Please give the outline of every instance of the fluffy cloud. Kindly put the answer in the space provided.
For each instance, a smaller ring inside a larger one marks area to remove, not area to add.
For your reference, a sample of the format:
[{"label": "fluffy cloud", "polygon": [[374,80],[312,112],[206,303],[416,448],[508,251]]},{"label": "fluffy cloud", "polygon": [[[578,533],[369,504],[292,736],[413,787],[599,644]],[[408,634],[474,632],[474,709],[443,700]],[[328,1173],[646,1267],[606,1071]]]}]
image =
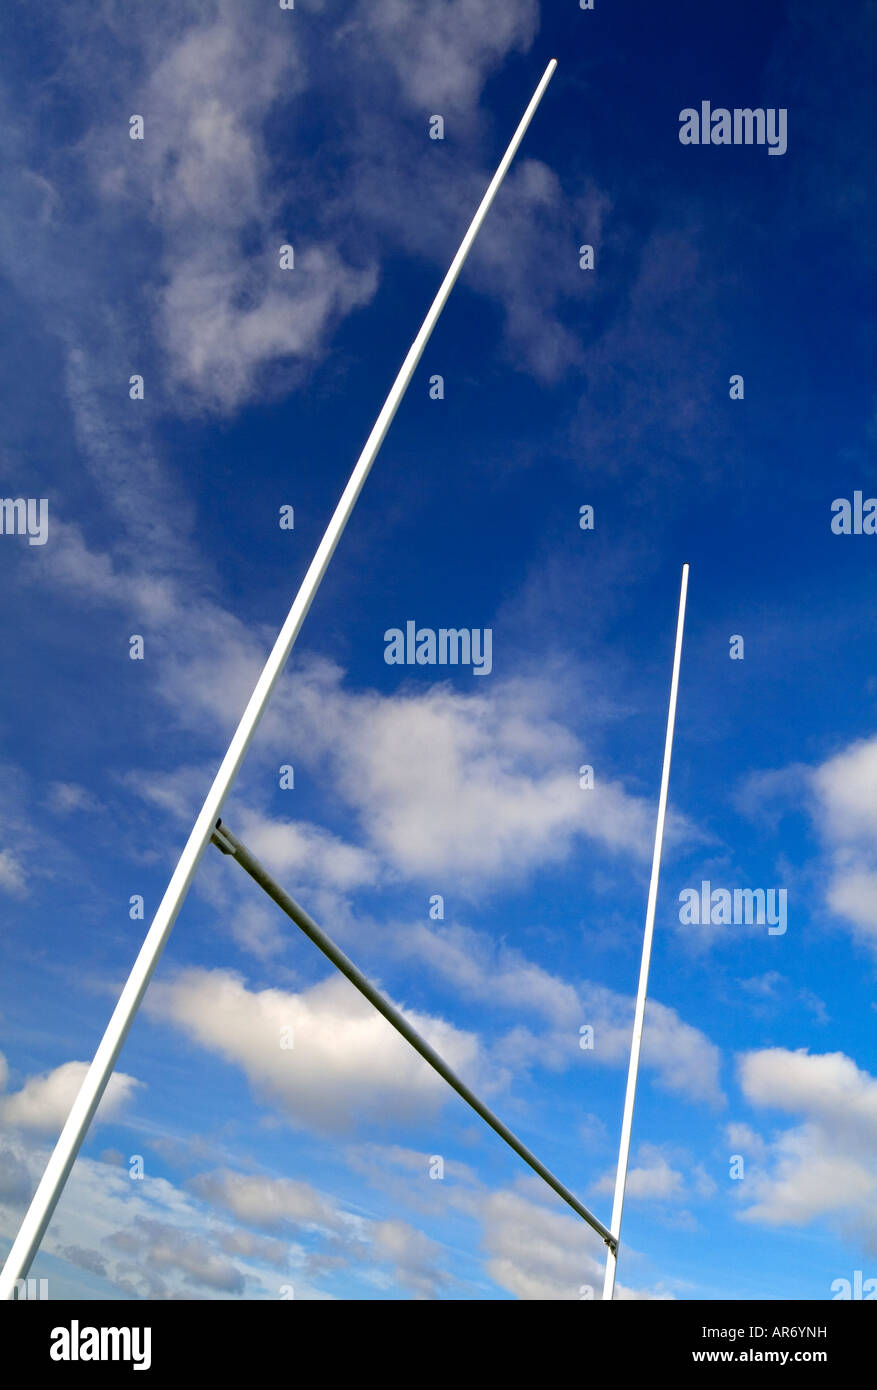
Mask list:
[{"label": "fluffy cloud", "polygon": [[[257,1096],[279,1109],[291,1123],[325,1131],[348,1131],[360,1118],[387,1122],[435,1112],[451,1093],[446,1085],[347,980],[336,974],[297,994],[275,989],[251,992],[240,978],[226,971],[188,970],[170,984],[155,986],[147,1006],[177,1025],[202,1046],[243,1070]],[[406,1016],[447,1062],[473,1085],[496,1084],[497,1077],[486,1078],[478,1039],[442,1020],[407,1010]],[[294,1047],[281,1046],[282,1034],[291,1028]]]},{"label": "fluffy cloud", "polygon": [[877,737],[856,742],[829,759],[814,771],[812,781],[817,803],[816,814],[817,824],[828,845],[832,866],[827,891],[828,905],[841,917],[852,923],[856,935],[877,950],[877,858],[874,848],[877,831]]},{"label": "fluffy cloud", "polygon": [[[70,1061],[45,1074],[28,1078],[21,1090],[0,1096],[0,1122],[11,1128],[39,1134],[55,1134],[60,1132],[88,1069],[87,1062]],[[142,1083],[123,1072],[116,1071],[112,1075],[97,1111],[97,1121],[114,1119],[131,1099],[135,1091]],[[4,1058],[0,1078],[4,1086],[8,1072]]]},{"label": "fluffy cloud", "polygon": [[870,1145],[877,1139],[877,1081],[842,1053],[812,1055],[804,1049],[791,1052],[780,1047],[744,1055],[740,1065],[740,1079],[745,1094],[755,1104],[774,1107],[793,1113],[803,1112],[855,1146]]},{"label": "fluffy cloud", "polygon": [[652,803],[629,794],[608,776],[584,797],[578,787],[579,739],[551,717],[552,691],[538,680],[494,682],[490,695],[460,693],[445,685],[387,696],[346,691],[339,668],[317,661],[297,671],[290,693],[288,715],[299,732],[305,759],[318,759],[330,764],[338,791],[357,812],[371,847],[402,875],[421,878],[451,871],[462,888],[518,877],[541,865],[564,860],[578,836],[586,836],[611,851],[646,857],[653,831]]},{"label": "fluffy cloud", "polygon": [[[301,659],[275,694],[263,723],[261,758],[271,757],[271,743],[288,749],[290,728],[295,730],[296,762],[330,780],[335,794],[357,817],[365,843],[357,848],[314,826],[276,822],[254,812],[237,824],[277,873],[306,871],[307,877],[345,891],[389,876],[426,881],[451,872],[460,892],[483,892],[485,887],[519,881],[539,867],[563,862],[581,837],[615,853],[646,862],[654,830],[654,802],[629,793],[620,781],[605,775],[585,796],[579,788],[580,737],[552,716],[553,688],[539,679],[492,681],[490,694],[461,693],[444,684],[387,695],[346,688],[343,671],[332,662]],[[179,603],[166,626],[170,651],[165,655],[160,692],[182,722],[203,731],[205,718],[225,731],[244,706],[261,667],[259,643],[232,616],[206,606]],[[183,770],[165,777],[137,774],[129,781],[142,795],[174,812],[195,813],[195,787],[203,795],[207,776]],[[673,815],[667,832],[672,840],[690,838],[694,828],[681,816]],[[197,624],[197,640],[187,640]]]},{"label": "fluffy cloud", "polygon": [[877,951],[877,797],[877,736],[856,740],[815,767],[793,764],[783,769],[759,772],[749,776],[737,794],[738,805],[746,812],[775,831],[781,811],[804,804],[808,808],[826,856],[820,867],[827,905],[837,916],[851,926],[855,938]]},{"label": "fluffy cloud", "polygon": [[745,1096],[755,1105],[794,1114],[800,1123],[765,1144],[758,1138],[749,1146],[745,1132],[736,1135],[743,1155],[754,1157],[741,1198],[745,1202],[743,1218],[773,1226],[803,1226],[816,1219],[831,1217],[833,1226],[840,1218],[849,1234],[863,1238],[871,1251],[877,1251],[877,1175],[873,1158],[877,1136],[877,1080],[841,1052],[816,1056],[804,1050],[773,1048],[747,1054],[740,1059],[740,1082]]},{"label": "fluffy cloud", "polygon": [[857,741],[822,764],[813,774],[813,781],[823,812],[822,828],[833,840],[850,843],[873,841],[877,825],[877,737],[870,739]]},{"label": "fluffy cloud", "polygon": [[328,885],[344,892],[374,883],[378,875],[378,864],[373,854],[347,842],[318,826],[301,821],[278,821],[245,812],[240,823],[241,837],[256,857],[270,865],[274,873],[296,881]]}]

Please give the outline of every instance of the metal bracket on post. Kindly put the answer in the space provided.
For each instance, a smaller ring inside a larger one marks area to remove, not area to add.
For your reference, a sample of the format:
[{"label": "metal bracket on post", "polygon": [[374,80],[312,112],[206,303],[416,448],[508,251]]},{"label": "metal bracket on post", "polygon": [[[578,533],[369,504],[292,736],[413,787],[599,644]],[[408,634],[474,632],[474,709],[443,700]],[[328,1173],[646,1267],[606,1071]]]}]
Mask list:
[{"label": "metal bracket on post", "polygon": [[233,844],[225,835],[222,830],[222,821],[218,818],[211,837],[210,843],[219,848],[222,853],[234,856],[236,852]]}]

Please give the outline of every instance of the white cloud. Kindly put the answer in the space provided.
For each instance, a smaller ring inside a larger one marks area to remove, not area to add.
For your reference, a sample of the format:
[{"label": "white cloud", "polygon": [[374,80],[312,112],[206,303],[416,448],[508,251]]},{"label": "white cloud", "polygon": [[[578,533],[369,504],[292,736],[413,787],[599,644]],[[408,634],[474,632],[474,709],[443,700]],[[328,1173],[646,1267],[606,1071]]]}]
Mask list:
[{"label": "white cloud", "polygon": [[746,781],[737,798],[742,808],[775,829],[781,809],[806,804],[825,850],[825,857],[819,868],[828,908],[852,927],[853,935],[876,952],[877,948],[877,736],[857,740],[813,768],[794,763],[789,768],[753,774]]},{"label": "white cloud", "polygon": [[[602,1288],[605,1261],[603,1244],[582,1221],[551,1210],[512,1191],[504,1190],[487,1195],[483,1205],[484,1244],[489,1276],[520,1299],[573,1301],[588,1297],[598,1299]],[[660,1291],[635,1291],[619,1283],[616,1287],[617,1299],[668,1299],[673,1295]]]},{"label": "white cloud", "polygon": [[811,773],[814,819],[827,848],[830,866],[826,891],[827,902],[832,911],[851,924],[855,935],[877,951],[877,855],[874,848],[877,829],[877,737],[865,740],[858,740],[824,762]]},{"label": "white cloud", "polygon": [[201,400],[229,412],[268,387],[263,368],[280,358],[311,359],[320,352],[331,325],[373,296],[377,281],[376,271],[357,271],[345,264],[337,250],[330,246],[311,246],[298,253],[294,272],[276,268],[283,234],[276,233],[259,266],[242,265],[236,248],[230,245],[223,256],[213,244],[177,265],[162,298],[163,323],[173,366],[181,381]]},{"label": "white cloud", "polygon": [[766,1155],[766,1148],[762,1139],[749,1125],[741,1122],[731,1122],[724,1128],[727,1142],[733,1152],[738,1153],[745,1158],[750,1155],[756,1162],[761,1163]]},{"label": "white cloud", "polygon": [[750,995],[756,998],[766,1000],[775,1000],[778,996],[778,991],[789,982],[777,970],[769,970],[758,976],[750,977],[739,981],[742,988]]},{"label": "white cloud", "polygon": [[[191,606],[188,615],[177,584],[160,571],[168,556],[162,556],[151,573],[142,568],[117,563],[109,552],[90,548],[77,524],[55,517],[53,521],[52,545],[46,547],[45,575],[53,583],[93,603],[111,604],[128,612],[135,612],[150,623],[174,633],[179,622],[194,622]],[[154,551],[150,557],[156,562]]]},{"label": "white cloud", "polygon": [[[332,1297],[319,1285],[341,1269],[365,1285],[433,1297],[452,1279],[441,1267],[442,1247],[402,1219],[372,1220],[344,1210],[306,1182],[223,1169],[198,1174],[187,1192],[147,1169],[148,1182],[132,1181],[127,1165],[110,1154],[105,1162],[79,1157],[32,1271],[37,1278],[48,1275],[50,1298],[223,1298],[278,1299],[282,1285],[294,1285],[296,1300]],[[12,1131],[0,1136],[0,1237],[12,1240],[25,1205],[48,1158],[48,1151]],[[263,1234],[253,1227],[282,1232],[280,1237]]]},{"label": "white cloud", "polygon": [[[576,1300],[588,1296],[582,1286],[591,1288],[594,1298],[600,1298],[606,1251],[601,1239],[579,1218],[573,1217],[536,1178],[523,1178],[512,1188],[490,1189],[462,1164],[447,1164],[444,1182],[430,1182],[427,1176],[430,1156],[392,1147],[365,1146],[350,1155],[351,1165],[368,1176],[371,1184],[389,1192],[395,1204],[408,1204],[446,1221],[449,1206],[473,1223],[480,1235],[486,1270],[491,1279],[520,1299]],[[617,1298],[671,1297],[663,1290],[639,1291],[618,1284]]]},{"label": "white cloud", "polygon": [[193,1188],[203,1199],[228,1211],[246,1223],[272,1229],[287,1225],[314,1225],[334,1229],[339,1223],[338,1214],[329,1201],[320,1194],[307,1182],[288,1179],[277,1179],[255,1174],[246,1174],[226,1169],[202,1174],[193,1180]]},{"label": "white cloud", "polygon": [[216,769],[206,766],[188,766],[184,765],[167,772],[159,771],[130,771],[122,774],[121,781],[149,804],[158,808],[182,823],[191,824],[194,820],[212,781]]},{"label": "white cloud", "polygon": [[781,1047],[745,1054],[740,1063],[741,1084],[746,1095],[755,1104],[768,1105],[794,1113],[803,1112],[820,1121],[837,1133],[844,1131],[848,1138],[871,1142],[877,1141],[877,1081],[841,1052],[814,1056],[804,1049],[791,1052]]},{"label": "white cloud", "polygon": [[[255,837],[278,872],[308,869],[309,875],[343,891],[390,876],[433,882],[435,877],[452,873],[459,892],[482,892],[489,886],[518,882],[539,867],[563,862],[581,837],[609,851],[646,862],[654,832],[653,801],[634,795],[606,774],[586,793],[578,787],[581,739],[553,717],[554,688],[539,678],[492,682],[490,694],[464,693],[443,684],[389,694],[347,689],[339,667],[321,659],[300,659],[273,697],[254,756],[278,764],[294,752],[294,763],[331,780],[333,792],[357,815],[365,844],[355,847],[314,826],[278,822],[254,812],[237,824]],[[264,653],[255,637],[228,614],[204,604],[189,608],[181,602],[165,629],[170,647],[163,662],[161,692],[183,724],[203,730],[205,718],[225,731],[240,714],[254,685]],[[187,806],[194,807],[189,776],[182,771],[165,776],[136,774],[136,787],[176,812],[184,789]],[[668,826],[671,839],[690,839],[694,827],[677,814]]]},{"label": "white cloud", "polygon": [[550,716],[553,697],[550,687],[537,679],[493,682],[490,694],[465,694],[443,685],[386,696],[344,690],[339,669],[323,661],[297,668],[286,712],[297,732],[304,757],[329,763],[340,795],[357,811],[369,843],[400,875],[422,878],[453,872],[458,888],[516,879],[539,866],[564,860],[578,836],[586,836],[608,849],[645,858],[652,837],[654,809],[650,801],[630,795],[608,775],[585,795],[578,786],[580,740]]},{"label": "white cloud", "polygon": [[304,821],[277,821],[251,813],[243,813],[240,823],[240,836],[252,852],[278,875],[292,876],[296,881],[315,882],[345,891],[375,883],[378,875],[378,863],[373,854],[347,842],[320,827]]},{"label": "white cloud", "polygon": [[448,1275],[438,1267],[437,1261],[440,1254],[440,1246],[422,1232],[402,1220],[394,1219],[375,1223],[370,1228],[369,1235],[374,1244],[377,1256],[392,1263],[397,1280],[417,1297],[435,1298],[442,1286],[450,1282]]},{"label": "white cloud", "polygon": [[[88,1069],[87,1062],[70,1061],[45,1074],[28,1078],[20,1090],[0,1096],[0,1121],[11,1128],[41,1134],[52,1134],[60,1132]],[[124,1072],[117,1071],[112,1074],[97,1112],[96,1121],[114,1119],[131,1100],[135,1090],[143,1084]],[[9,1072],[4,1062],[2,1078],[4,1085]]]},{"label": "white cloud", "polygon": [[482,0],[378,0],[358,8],[356,26],[365,30],[363,47],[376,52],[393,68],[408,103],[417,111],[425,111],[424,101],[432,112],[453,111],[475,105],[488,72],[497,67],[511,50],[528,50],[538,27],[538,0],[508,0],[501,4],[484,4]]},{"label": "white cloud", "polygon": [[838,855],[835,860],[834,870],[826,894],[829,907],[841,917],[852,923],[858,936],[866,940],[873,948],[877,949],[877,870],[864,869],[844,855]]},{"label": "white cloud", "polygon": [[[49,826],[45,812],[45,786],[39,778],[33,778],[18,764],[0,762],[0,800],[4,807],[4,841],[0,853],[0,891],[22,900],[47,884],[69,883],[81,878],[82,856],[78,843],[67,832],[56,834]],[[14,920],[10,918],[9,929],[15,931]]]},{"label": "white cloud", "polygon": [[276,1230],[291,1227],[315,1227],[331,1236],[325,1250],[329,1260],[338,1265],[368,1259],[379,1265],[390,1264],[396,1283],[420,1297],[434,1297],[449,1278],[437,1264],[442,1250],[437,1243],[402,1219],[370,1220],[347,1214],[307,1182],[221,1170],[201,1175],[193,1182],[194,1190],[206,1200],[230,1212],[243,1222],[263,1229]]},{"label": "white cloud", "polygon": [[[452,253],[445,232],[458,239],[460,201],[474,209],[488,178],[470,153],[478,98],[489,75],[511,52],[528,49],[539,21],[536,0],[519,0],[486,10],[479,0],[428,0],[413,7],[388,0],[358,5],[334,36],[341,62],[305,58],[308,40],[293,26],[254,15],[222,0],[207,19],[162,26],[161,36],[144,34],[136,101],[147,120],[146,138],[121,155],[115,136],[116,103],[85,137],[95,185],[103,198],[125,210],[146,210],[160,241],[161,282],[147,296],[170,370],[193,404],[226,412],[302,380],[287,368],[318,358],[339,321],[372,298],[377,286],[377,251],[390,244],[436,258],[444,269]],[[543,359],[530,364],[539,372],[569,364],[581,349],[555,316],[561,300],[555,257],[535,253],[534,230],[544,206],[584,227],[548,170],[534,163],[530,172],[515,173],[504,192],[507,235],[497,234],[482,268],[480,288],[506,304],[511,339],[525,359],[538,342]],[[422,205],[423,141],[400,129],[397,107],[400,101],[425,117],[442,112],[458,137],[465,130],[464,158],[431,176],[429,205]],[[329,121],[318,152],[294,142],[307,96],[343,113],[336,125]],[[281,114],[294,135],[288,145],[264,132]],[[295,246],[295,270],[279,269],[278,248],[289,241]],[[570,288],[581,289],[570,252]],[[326,181],[326,168],[347,173]],[[530,331],[541,307],[540,334]],[[350,225],[359,228],[353,255]]]},{"label": "white cloud", "polygon": [[[590,277],[582,274],[578,262],[579,244],[600,245],[604,222],[611,206],[609,198],[590,185],[578,196],[568,196],[555,172],[544,162],[520,156],[502,188],[499,217],[492,224],[489,219],[472,254],[472,277],[482,291],[494,295],[505,310],[505,345],[507,356],[546,382],[556,382],[569,367],[582,367],[590,362],[578,334],[562,322],[561,305],[579,300]],[[548,252],[548,234],[556,245],[567,245],[566,257]],[[508,284],[526,287],[524,292],[508,296]]]},{"label": "white cloud", "polygon": [[170,1272],[180,1272],[184,1284],[234,1296],[243,1295],[245,1288],[245,1278],[234,1262],[216,1250],[212,1239],[190,1230],[185,1230],[175,1223],[140,1217],[107,1241],[131,1257],[141,1269],[146,1268],[163,1276]]},{"label": "white cloud", "polygon": [[393,932],[392,947],[399,959],[428,964],[431,976],[447,981],[465,999],[492,1003],[495,1007],[526,1011],[572,1030],[578,1039],[578,1025],[582,1020],[582,1005],[577,989],[568,981],[554,975],[526,957],[518,950],[496,941],[488,933],[451,923],[433,931],[422,922],[405,922]]},{"label": "white cloud", "polygon": [[[396,1145],[363,1144],[359,1142],[348,1150],[347,1161],[353,1170],[367,1175],[372,1185],[382,1185],[381,1179],[394,1172],[404,1174],[404,1180],[414,1179],[421,1183],[428,1178],[436,1156]],[[443,1158],[443,1180],[473,1185],[477,1183],[476,1175],[469,1166],[455,1159]],[[405,1188],[406,1200],[410,1201],[412,1189]]]},{"label": "white cloud", "polygon": [[877,1175],[873,1159],[877,1135],[877,1080],[841,1052],[816,1056],[804,1050],[773,1048],[746,1054],[740,1060],[740,1081],[744,1094],[753,1104],[794,1114],[800,1123],[778,1134],[769,1144],[749,1143],[744,1131],[735,1136],[744,1155],[753,1154],[754,1166],[747,1165],[747,1178],[740,1195],[745,1204],[743,1218],[773,1226],[802,1226],[820,1218],[829,1218],[834,1230],[840,1220],[847,1235],[865,1241],[871,1250],[877,1250]]},{"label": "white cloud", "polygon": [[[678,1169],[673,1168],[662,1153],[653,1146],[644,1146],[639,1155],[641,1162],[629,1168],[627,1176],[626,1195],[634,1200],[659,1201],[672,1200],[684,1196],[684,1176]],[[597,1192],[614,1193],[616,1174],[614,1169],[601,1178],[596,1187]]]},{"label": "white cloud", "polygon": [[[130,411],[116,411],[115,382],[119,360],[128,361],[132,330],[126,332],[124,301],[106,312],[110,322],[90,323],[91,306],[81,306],[77,322],[64,326],[63,337],[67,347],[64,378],[79,454],[115,524],[124,527],[119,548],[125,559],[127,599],[136,614],[166,613],[170,590],[160,571],[172,564],[178,575],[192,576],[199,569],[191,539],[195,516],[180,476],[165,466],[148,427]],[[90,583],[98,593],[107,582],[109,565],[105,557],[89,555],[79,529],[61,519],[60,510],[53,516],[50,552],[55,550],[64,529],[63,554],[48,556],[56,574],[63,564],[69,567],[80,584]],[[130,570],[152,570],[131,584]],[[116,596],[116,601],[126,602],[124,591]]]},{"label": "white cloud", "polygon": [[234,1256],[239,1255],[260,1260],[279,1269],[285,1268],[289,1261],[289,1247],[283,1240],[260,1236],[247,1230],[234,1230],[218,1234],[218,1243],[225,1252]]},{"label": "white cloud", "polygon": [[823,828],[832,839],[843,842],[871,841],[877,828],[877,737],[857,741],[819,766],[813,774],[813,782],[821,803],[824,817]]},{"label": "white cloud", "polygon": [[[372,297],[378,280],[374,268],[355,268],[311,226],[303,242],[283,218],[284,183],[278,179],[263,135],[266,118],[282,102],[293,102],[308,86],[293,29],[259,21],[225,2],[210,16],[153,50],[158,59],[145,78],[137,99],[147,122],[146,136],[122,157],[108,160],[106,131],[90,133],[95,182],[108,200],[124,197],[146,209],[161,238],[162,285],[153,293],[159,336],[176,379],[198,404],[228,412],[272,386],[264,370],[280,358],[311,359],[322,351],[327,334],[343,316]],[[297,253],[293,271],[280,269],[279,249],[292,239]]]},{"label": "white cloud", "polygon": [[[127,1165],[79,1156],[31,1273],[48,1277],[50,1298],[142,1298],[153,1299],[237,1296],[277,1298],[279,1282],[277,1267],[296,1267],[296,1297],[321,1297],[304,1276],[304,1252],[291,1240],[285,1243],[282,1261],[276,1248],[263,1248],[259,1242],[235,1238],[244,1233],[206,1213],[201,1204],[163,1177],[147,1172],[148,1181],[132,1181]],[[0,1137],[0,1201],[0,1235],[11,1240],[18,1228],[24,1208],[48,1159],[48,1151],[11,1133]],[[56,1258],[43,1264],[44,1254]]]},{"label": "white cloud", "polygon": [[[364,843],[354,846],[316,826],[276,822],[252,809],[246,822],[280,872],[307,869],[311,879],[343,892],[390,876],[434,881],[436,875],[452,874],[461,893],[518,882],[540,867],[564,862],[581,837],[615,853],[646,862],[652,842],[654,809],[651,799],[633,795],[607,773],[586,793],[577,785],[582,738],[553,716],[557,682],[542,679],[492,680],[490,693],[465,693],[443,684],[386,695],[346,688],[341,668],[322,659],[299,660],[275,693],[251,757],[276,766],[293,752],[296,764],[331,780],[333,791],[358,818]],[[78,530],[60,523],[58,546],[53,548],[56,578],[99,600],[138,606],[163,644],[158,690],[183,728],[227,734],[248,700],[267,650],[265,640],[213,601],[183,598],[182,589],[166,576],[149,582],[87,549]],[[213,766],[130,774],[129,782],[148,799],[177,817],[191,819],[208,785]],[[688,840],[695,831],[678,813],[668,823],[669,839]]]},{"label": "white cloud", "polygon": [[[253,992],[238,977],[226,971],[188,970],[171,983],[154,986],[147,1006],[184,1030],[194,1040],[243,1070],[257,1096],[278,1109],[290,1123],[324,1131],[348,1130],[362,1117],[387,1123],[435,1112],[451,1093],[447,1086],[346,979],[336,974],[297,994],[274,989]],[[404,1009],[411,1023],[473,1087],[497,1085],[498,1076],[483,1077],[484,1064],[478,1039],[440,1019]],[[292,1028],[293,1048],[280,1046],[283,1030]]]}]

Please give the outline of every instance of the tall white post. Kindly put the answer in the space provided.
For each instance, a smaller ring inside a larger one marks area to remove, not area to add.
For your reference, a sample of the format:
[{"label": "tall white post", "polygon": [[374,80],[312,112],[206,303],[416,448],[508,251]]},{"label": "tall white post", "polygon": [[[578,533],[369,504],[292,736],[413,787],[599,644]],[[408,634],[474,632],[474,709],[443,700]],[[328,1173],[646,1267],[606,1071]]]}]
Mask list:
[{"label": "tall white post", "polygon": [[183,851],[89,1069],[83,1082],[0,1275],[0,1299],[12,1300],[17,1280],[26,1276],[96,1110],[226,798],[244,758],[266,704],[281,673],[360,492],[425,347],[487,213],[556,68],[556,60],[550,60],[476,212],[419,331],[406,356],[336,508],[249,701]]},{"label": "tall white post", "polygon": [[661,784],[638,989],[636,1000],[632,1040],[610,1231],[616,1242],[615,1249],[608,1247],[603,1296],[604,1301],[613,1299],[627,1173],[633,1116],[644,1019],[667,801],[683,636],[689,566],[683,565]]}]

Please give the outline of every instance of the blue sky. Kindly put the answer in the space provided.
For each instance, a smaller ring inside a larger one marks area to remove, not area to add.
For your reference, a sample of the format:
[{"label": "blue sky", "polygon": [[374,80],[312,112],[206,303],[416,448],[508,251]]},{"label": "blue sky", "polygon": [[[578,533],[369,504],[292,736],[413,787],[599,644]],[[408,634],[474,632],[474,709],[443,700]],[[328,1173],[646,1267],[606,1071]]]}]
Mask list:
[{"label": "blue sky", "polygon": [[[49,499],[47,543],[0,535],[3,646],[0,1039],[0,1239],[8,1247],[263,661],[400,362],[548,58],[560,65],[398,413],[223,815],[233,829],[566,1184],[608,1221],[644,915],[681,563],[692,565],[674,764],[618,1291],[625,1298],[830,1298],[833,1280],[877,1274],[877,1060],[873,985],[877,944],[877,698],[872,536],[833,534],[831,502],[875,491],[873,4],[744,3],[728,8],[472,0],[198,4],[8,7],[3,22],[2,495]],[[230,861],[207,852],[36,1264],[55,1298],[579,1299],[602,1282],[602,1244],[445,1088]],[[680,144],[680,112],[701,102],[788,110],[788,149]],[[387,665],[383,633],[410,620],[425,628],[492,629],[493,669]],[[722,889],[785,889],[788,928],[680,922],[679,893],[706,880]]]}]

